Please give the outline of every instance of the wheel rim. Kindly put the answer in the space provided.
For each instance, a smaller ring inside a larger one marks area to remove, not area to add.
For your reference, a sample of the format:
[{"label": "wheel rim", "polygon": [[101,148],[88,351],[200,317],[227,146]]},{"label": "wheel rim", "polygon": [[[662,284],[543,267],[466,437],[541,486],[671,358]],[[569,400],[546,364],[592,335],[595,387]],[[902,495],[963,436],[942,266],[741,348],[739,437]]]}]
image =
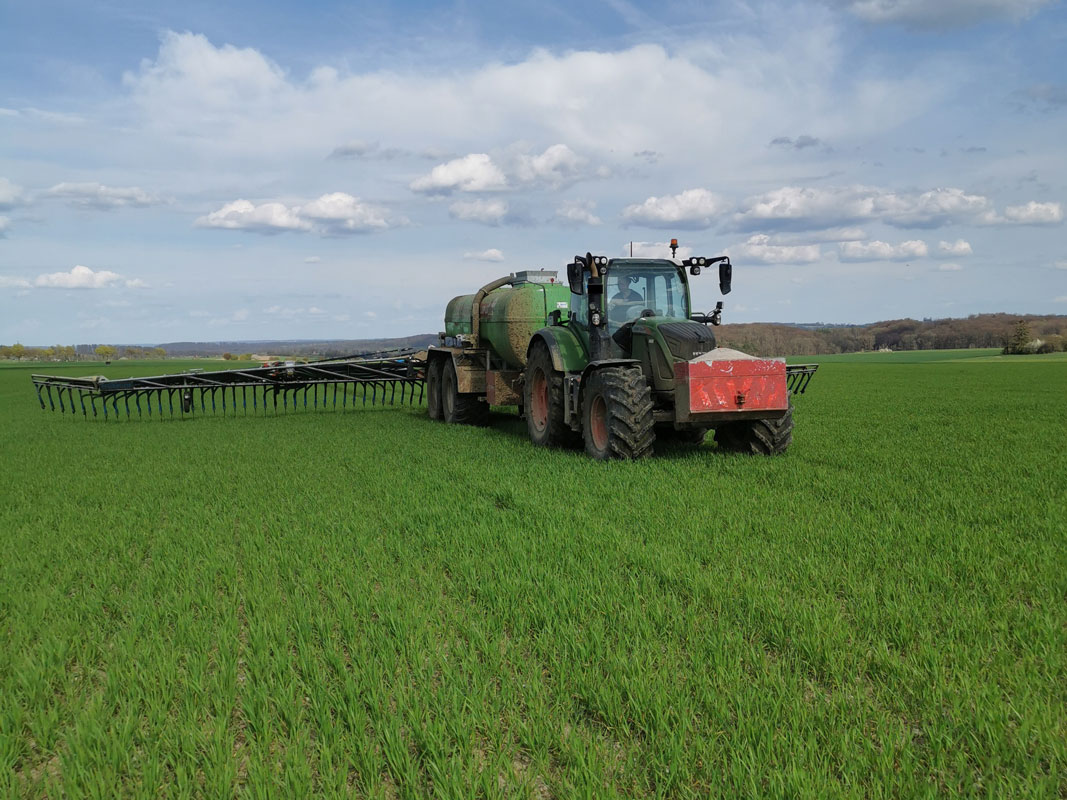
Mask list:
[{"label": "wheel rim", "polygon": [[589,426],[593,443],[597,450],[602,451],[607,450],[608,440],[608,433],[606,404],[602,395],[598,395],[593,398],[590,410]]},{"label": "wheel rim", "polygon": [[535,370],[531,391],[531,405],[530,414],[535,428],[539,433],[546,428],[548,423],[548,383],[544,370]]}]

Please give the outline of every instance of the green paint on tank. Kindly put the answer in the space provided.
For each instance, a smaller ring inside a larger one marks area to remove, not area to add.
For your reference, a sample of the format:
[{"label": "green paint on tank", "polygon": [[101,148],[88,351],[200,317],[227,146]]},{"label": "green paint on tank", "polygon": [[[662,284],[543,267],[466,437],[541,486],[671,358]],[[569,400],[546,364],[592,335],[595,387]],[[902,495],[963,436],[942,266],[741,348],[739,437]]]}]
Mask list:
[{"label": "green paint on tank", "polygon": [[[549,314],[559,309],[563,321],[569,316],[569,289],[560,283],[534,283],[530,282],[511,287],[503,287],[490,292],[482,301],[480,311],[480,346],[486,347],[497,357],[516,370],[525,366],[527,348],[533,335],[549,323]],[[464,295],[452,299],[447,305],[445,317],[445,334],[451,336],[471,333],[471,307],[474,295]]]}]

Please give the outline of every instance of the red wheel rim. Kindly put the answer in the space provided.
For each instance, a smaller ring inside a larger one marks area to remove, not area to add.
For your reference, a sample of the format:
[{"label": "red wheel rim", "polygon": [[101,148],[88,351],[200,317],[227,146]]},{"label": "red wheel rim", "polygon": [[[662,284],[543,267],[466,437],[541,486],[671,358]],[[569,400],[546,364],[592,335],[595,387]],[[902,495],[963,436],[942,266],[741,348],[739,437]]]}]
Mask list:
[{"label": "red wheel rim", "polygon": [[608,430],[606,416],[606,404],[602,395],[597,395],[593,399],[590,411],[590,417],[589,424],[593,443],[597,450],[603,451],[607,449],[608,443]]},{"label": "red wheel rim", "polygon": [[531,405],[530,414],[536,430],[542,431],[547,427],[548,417],[548,390],[547,379],[543,370],[538,370],[534,373],[531,391]]}]

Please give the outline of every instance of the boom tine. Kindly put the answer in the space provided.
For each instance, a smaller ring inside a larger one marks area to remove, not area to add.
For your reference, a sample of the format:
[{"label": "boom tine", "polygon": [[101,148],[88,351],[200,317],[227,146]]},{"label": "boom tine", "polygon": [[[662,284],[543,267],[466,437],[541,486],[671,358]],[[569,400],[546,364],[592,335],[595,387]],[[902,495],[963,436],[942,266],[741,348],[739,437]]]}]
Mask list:
[{"label": "boom tine", "polygon": [[54,412],[55,410],[55,405],[52,394],[51,387],[50,385],[45,387],[46,389],[51,410]]},{"label": "boom tine", "polygon": [[38,399],[42,409],[46,408],[43,398],[41,394],[41,389],[39,384],[35,383],[34,385],[36,393]]},{"label": "boom tine", "polygon": [[79,390],[79,399],[80,403],[83,413],[83,418],[87,418],[87,410],[84,402],[85,394],[83,390]]},{"label": "boom tine", "polygon": [[57,390],[57,397],[59,404],[61,413],[65,413],[66,411],[63,400],[63,389],[61,388]]}]

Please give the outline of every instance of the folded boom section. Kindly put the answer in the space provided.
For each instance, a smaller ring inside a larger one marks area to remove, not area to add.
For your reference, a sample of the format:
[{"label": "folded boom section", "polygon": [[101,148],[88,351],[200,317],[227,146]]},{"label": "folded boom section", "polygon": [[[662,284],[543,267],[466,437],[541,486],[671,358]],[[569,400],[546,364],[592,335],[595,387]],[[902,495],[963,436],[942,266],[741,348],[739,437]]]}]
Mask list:
[{"label": "folded boom section", "polygon": [[35,375],[31,376],[42,409],[104,419],[142,417],[181,417],[208,414],[253,414],[352,407],[381,404],[422,403],[424,391],[425,353],[408,350],[397,350],[306,363],[280,362],[265,366],[216,371],[191,370],[176,374],[110,380],[102,376],[74,377]]}]

